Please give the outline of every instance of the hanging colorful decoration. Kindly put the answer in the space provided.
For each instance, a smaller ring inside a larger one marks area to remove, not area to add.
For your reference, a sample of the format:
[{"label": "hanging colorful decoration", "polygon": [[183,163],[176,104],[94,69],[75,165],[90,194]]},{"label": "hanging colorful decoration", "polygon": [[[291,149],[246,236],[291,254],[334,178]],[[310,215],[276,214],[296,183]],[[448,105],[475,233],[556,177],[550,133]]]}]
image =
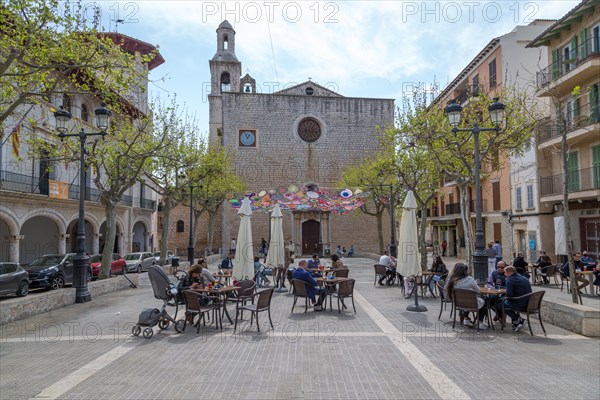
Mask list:
[{"label": "hanging colorful decoration", "polygon": [[331,212],[334,214],[346,214],[363,205],[368,194],[359,189],[353,191],[349,189],[334,189],[320,188],[315,185],[305,185],[300,188],[294,184],[286,188],[280,187],[276,189],[262,190],[257,193],[247,193],[228,200],[233,208],[237,208],[241,207],[241,201],[245,196],[250,199],[253,211],[259,210],[270,211],[278,204],[283,209],[305,211],[320,211]]}]

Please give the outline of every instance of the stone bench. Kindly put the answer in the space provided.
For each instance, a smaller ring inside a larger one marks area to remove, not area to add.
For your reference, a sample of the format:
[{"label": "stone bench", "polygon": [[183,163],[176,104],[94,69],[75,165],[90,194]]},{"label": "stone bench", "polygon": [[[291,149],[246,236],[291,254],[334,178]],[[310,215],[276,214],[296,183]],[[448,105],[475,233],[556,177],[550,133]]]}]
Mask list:
[{"label": "stone bench", "polygon": [[600,337],[600,309],[597,307],[593,307],[561,301],[554,298],[549,298],[542,301],[541,313],[543,321],[575,333],[590,337]]},{"label": "stone bench", "polygon": [[[56,290],[30,292],[32,293],[26,297],[6,299],[0,302],[0,325],[31,317],[43,313],[70,305],[75,303],[75,295],[76,289],[72,287],[69,287]],[[125,289],[130,287],[130,283],[124,278],[120,276],[97,281],[89,282],[88,286],[92,299],[97,296]],[[134,284],[138,284],[138,274],[128,274],[127,276]]]}]

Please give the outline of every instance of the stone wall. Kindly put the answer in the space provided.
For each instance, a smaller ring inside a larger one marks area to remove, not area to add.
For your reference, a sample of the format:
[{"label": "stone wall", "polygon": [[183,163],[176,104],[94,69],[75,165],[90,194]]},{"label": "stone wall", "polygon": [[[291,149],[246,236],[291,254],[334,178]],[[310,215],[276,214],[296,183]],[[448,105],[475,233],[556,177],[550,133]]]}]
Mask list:
[{"label": "stone wall", "polygon": [[[189,207],[185,205],[178,205],[170,211],[168,250],[172,251],[179,256],[187,256],[187,250],[189,243]],[[207,247],[208,237],[208,227],[209,217],[207,213],[203,213],[200,219],[195,235],[195,250],[197,256],[203,253]],[[214,225],[213,248],[218,248],[222,247],[221,240],[221,219],[220,215],[215,218]],[[184,232],[177,232],[177,221],[180,220],[184,222]],[[160,250],[159,244],[160,242],[160,236],[156,242],[156,252]]]},{"label": "stone wall", "polygon": [[[0,302],[0,325],[3,324],[27,318],[53,310],[67,306],[75,303],[75,295],[76,289],[72,287],[48,291],[36,291],[25,297],[8,299]],[[94,297],[124,289],[129,288],[129,282],[121,276],[98,281],[90,282],[88,287],[93,299]],[[138,281],[138,274],[128,274],[127,276],[137,285]]]}]

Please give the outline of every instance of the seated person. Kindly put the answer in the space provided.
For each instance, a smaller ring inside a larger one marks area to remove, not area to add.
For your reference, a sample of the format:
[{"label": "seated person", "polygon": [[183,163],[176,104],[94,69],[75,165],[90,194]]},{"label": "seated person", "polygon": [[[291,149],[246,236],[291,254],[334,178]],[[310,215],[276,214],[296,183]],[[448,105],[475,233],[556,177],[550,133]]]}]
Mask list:
[{"label": "seated person", "polygon": [[[520,317],[519,311],[523,311],[526,310],[529,300],[528,296],[518,299],[510,299],[532,293],[531,284],[527,278],[517,273],[515,268],[512,266],[505,267],[506,283],[506,298],[504,301],[504,307],[506,314],[511,318],[513,331],[518,332],[522,327],[524,323],[524,319]],[[497,315],[502,315],[502,305],[498,303],[496,311]]]},{"label": "seated person", "polygon": [[[546,255],[540,256],[540,260],[537,266],[541,271],[541,273],[545,273],[546,271],[552,264],[550,257]],[[549,280],[547,276],[542,276],[543,282],[545,284],[549,284]]]},{"label": "seated person", "polygon": [[214,280],[213,276],[208,269],[208,265],[206,259],[202,257],[198,259],[198,264],[201,268],[201,280],[204,280],[204,282],[209,282]]},{"label": "seated person", "polygon": [[383,280],[386,279],[386,285],[390,285],[394,283],[396,272],[396,263],[389,254],[387,249],[384,254],[380,257],[379,262],[380,265],[384,265],[386,268],[386,276],[382,276],[379,281],[379,285],[383,285]]},{"label": "seated person", "polygon": [[[188,271],[188,275],[187,276],[180,287],[180,291],[197,288],[201,286],[201,278],[202,268],[199,264],[195,264],[190,267]],[[212,274],[211,276],[211,282],[212,280]]]},{"label": "seated person", "polygon": [[590,257],[588,252],[587,251],[583,251],[582,255],[580,259],[580,260],[582,267],[588,267],[588,269],[590,269],[596,266],[596,262]]},{"label": "seated person", "polygon": [[308,268],[311,269],[316,269],[318,268],[320,264],[319,255],[316,253],[314,253],[312,257],[312,259],[308,260],[307,265]]},{"label": "seated person", "polygon": [[[589,281],[580,275],[576,275],[577,287],[580,292],[584,288],[589,285]],[[578,252],[573,255],[574,265],[576,271],[582,269],[581,257],[581,253]],[[568,261],[559,268],[559,271],[564,277],[569,278],[570,274],[569,262]]]},{"label": "seated person", "polygon": [[595,278],[593,282],[593,285],[597,286],[596,291],[597,296],[600,296],[600,270],[595,269],[593,272]]},{"label": "seated person", "polygon": [[343,263],[337,254],[332,254],[334,255],[331,255],[332,266],[330,267],[333,269],[344,269],[345,267]]},{"label": "seated person", "polygon": [[264,267],[263,269],[263,264],[260,263],[260,257],[256,256],[255,255],[254,260],[255,282],[259,288],[262,286],[267,286],[271,283],[270,282],[266,276],[266,272]]},{"label": "seated person", "polygon": [[443,276],[448,274],[447,268],[442,259],[440,255],[436,255],[431,266],[430,271],[436,273],[431,279],[429,285],[432,292],[436,284]]},{"label": "seated person", "polygon": [[[456,289],[461,289],[470,290],[480,294],[480,289],[475,279],[468,274],[468,266],[463,263],[459,262],[455,264],[455,265],[451,275],[450,276],[445,285],[445,295],[449,293],[452,298],[453,290]],[[478,319],[480,323],[483,321],[487,313],[484,299],[477,295],[478,313]],[[462,325],[473,326],[473,324],[467,316],[461,312],[460,319]],[[482,329],[487,329],[488,326],[479,324]]]},{"label": "seated person", "polygon": [[[314,311],[322,311],[322,305],[326,295],[325,289],[319,287],[318,282],[314,278],[308,268],[306,260],[302,260],[298,263],[298,267],[292,273],[292,278],[294,279],[301,280],[307,283],[306,288],[308,297],[309,297],[314,305]],[[320,296],[315,305],[315,299],[316,295]]]},{"label": "seated person", "polygon": [[524,276],[528,278],[529,280],[530,276],[530,275],[528,271],[528,264],[524,259],[523,253],[518,253],[516,258],[513,261],[513,265],[519,274]]},{"label": "seated person", "polygon": [[506,266],[504,261],[499,261],[498,263],[497,270],[493,271],[489,278],[488,283],[492,286],[498,289],[505,288],[506,286],[506,279],[505,270]]},{"label": "seated person", "polygon": [[348,251],[347,257],[352,257],[354,255],[355,249],[354,245],[351,245]]},{"label": "seated person", "polygon": [[233,262],[232,260],[234,259],[235,255],[233,252],[229,252],[225,258],[222,261],[220,265],[220,268],[224,270],[233,270]]}]

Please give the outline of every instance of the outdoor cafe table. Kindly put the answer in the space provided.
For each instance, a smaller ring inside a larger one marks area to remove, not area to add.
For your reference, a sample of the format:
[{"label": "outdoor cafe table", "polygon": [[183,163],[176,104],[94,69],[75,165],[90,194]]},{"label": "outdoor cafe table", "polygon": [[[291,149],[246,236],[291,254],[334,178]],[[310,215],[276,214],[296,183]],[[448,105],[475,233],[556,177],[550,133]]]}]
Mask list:
[{"label": "outdoor cafe table", "polygon": [[537,284],[538,278],[538,266],[533,264],[528,264],[528,266],[527,266],[531,275],[532,284]]},{"label": "outdoor cafe table", "polygon": [[[500,289],[490,288],[483,286],[485,287],[480,287],[480,292],[485,298],[489,299],[489,297],[493,295],[497,296],[496,298],[497,300],[500,295],[506,294],[506,289]],[[493,330],[494,329],[495,329],[493,325],[492,313],[492,309],[490,308],[494,305],[489,304],[485,304],[490,306],[487,310],[489,322]],[[490,303],[487,300],[486,303]]]},{"label": "outdoor cafe table", "polygon": [[228,295],[232,292],[240,289],[240,286],[221,286],[220,288],[208,287],[203,288],[199,288],[191,289],[198,292],[205,293],[216,296],[220,297],[222,303],[223,311],[230,323],[233,324],[233,321],[226,308]]},{"label": "outdoor cafe table", "polygon": [[230,285],[231,281],[231,273],[214,273],[212,274],[214,278],[218,278],[219,280],[223,279],[225,280],[225,284],[226,286]]}]

